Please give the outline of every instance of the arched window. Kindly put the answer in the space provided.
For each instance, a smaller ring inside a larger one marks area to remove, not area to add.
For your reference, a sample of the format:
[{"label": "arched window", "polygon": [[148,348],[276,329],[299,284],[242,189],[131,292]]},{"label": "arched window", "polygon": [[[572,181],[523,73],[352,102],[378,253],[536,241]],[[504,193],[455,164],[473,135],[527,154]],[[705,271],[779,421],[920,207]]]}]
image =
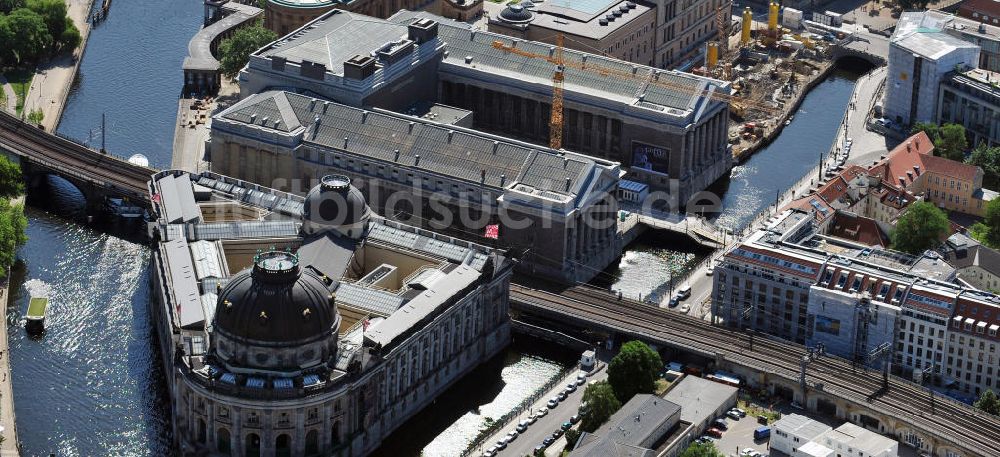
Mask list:
[{"label": "arched window", "polygon": [[229,455],[231,449],[230,434],[227,428],[218,428],[216,435],[216,447],[219,453]]},{"label": "arched window", "polygon": [[291,457],[291,437],[287,434],[281,434],[276,438],[275,445],[276,457]]},{"label": "arched window", "polygon": [[318,455],[319,453],[318,434],[317,430],[311,430],[306,434],[305,447],[305,453],[307,457],[310,456]]},{"label": "arched window", "polygon": [[246,435],[245,442],[245,457],[261,457],[261,441],[259,436],[255,433],[251,433]]}]

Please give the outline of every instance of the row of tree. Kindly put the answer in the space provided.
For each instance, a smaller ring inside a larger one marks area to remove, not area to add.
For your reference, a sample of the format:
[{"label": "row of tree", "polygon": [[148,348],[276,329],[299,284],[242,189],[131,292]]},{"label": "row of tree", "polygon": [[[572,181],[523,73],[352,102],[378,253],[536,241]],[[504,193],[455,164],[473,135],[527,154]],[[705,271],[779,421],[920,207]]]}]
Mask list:
[{"label": "row of tree", "polygon": [[44,57],[75,49],[81,42],[81,34],[68,16],[66,3],[62,0],[0,0],[0,44],[0,67],[18,66],[28,62],[35,62]]},{"label": "row of tree", "polygon": [[6,156],[0,155],[0,277],[3,277],[16,260],[17,249],[27,242],[26,230],[27,222],[22,205],[12,205],[9,200],[24,193],[24,184],[22,174],[19,165],[10,161]]}]

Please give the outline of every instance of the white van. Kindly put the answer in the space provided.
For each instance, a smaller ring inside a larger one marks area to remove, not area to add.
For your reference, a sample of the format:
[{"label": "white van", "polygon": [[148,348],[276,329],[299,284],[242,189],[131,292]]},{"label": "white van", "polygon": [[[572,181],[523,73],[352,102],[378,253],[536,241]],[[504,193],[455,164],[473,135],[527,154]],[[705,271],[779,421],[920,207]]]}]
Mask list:
[{"label": "white van", "polygon": [[686,299],[690,297],[691,293],[691,287],[687,284],[683,284],[677,291],[677,295],[681,300]]}]

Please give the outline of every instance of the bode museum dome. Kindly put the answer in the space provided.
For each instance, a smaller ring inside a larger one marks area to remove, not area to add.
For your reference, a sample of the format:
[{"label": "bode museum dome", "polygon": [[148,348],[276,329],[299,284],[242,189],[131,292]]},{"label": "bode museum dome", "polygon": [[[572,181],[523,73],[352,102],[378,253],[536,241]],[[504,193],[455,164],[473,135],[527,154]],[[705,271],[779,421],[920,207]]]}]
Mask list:
[{"label": "bode museum dome", "polygon": [[157,173],[151,183],[156,223],[151,225],[155,248],[152,262],[155,303],[153,314],[171,397],[173,438],[179,455],[264,456],[364,456],[377,449],[383,439],[465,374],[504,348],[510,340],[507,294],[512,265],[500,251],[382,219],[371,211],[362,194],[346,176],[324,176],[305,198],[207,172],[198,174],[173,170]]}]

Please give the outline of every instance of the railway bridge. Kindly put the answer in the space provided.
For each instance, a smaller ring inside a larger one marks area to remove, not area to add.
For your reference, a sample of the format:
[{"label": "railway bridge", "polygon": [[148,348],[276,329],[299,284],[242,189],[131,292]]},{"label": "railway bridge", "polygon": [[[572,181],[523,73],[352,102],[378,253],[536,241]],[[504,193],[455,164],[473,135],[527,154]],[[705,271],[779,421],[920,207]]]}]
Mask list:
[{"label": "railway bridge", "polygon": [[[894,376],[888,377],[888,389],[884,389],[882,372],[856,368],[847,360],[830,356],[811,356],[804,346],[760,336],[750,339],[748,334],[726,328],[716,327],[702,320],[619,297],[611,292],[579,286],[553,292],[516,285],[511,286],[512,315],[517,319],[553,329],[597,344],[607,339],[640,339],[673,354],[677,359],[703,363],[706,367],[738,374],[752,387],[765,389],[772,394],[797,402],[806,408],[835,416],[880,433],[891,436],[930,455],[945,457],[995,455],[1000,434],[1000,419],[948,398],[931,395],[928,389]],[[804,378],[800,377],[805,358],[809,358]]]},{"label": "railway bridge", "polygon": [[149,207],[148,182],[155,170],[128,162],[123,158],[92,149],[68,139],[54,135],[4,112],[0,112],[0,151],[18,158],[29,186],[37,184],[46,175],[59,176],[74,185],[85,196],[88,214],[101,206],[105,198],[112,197],[126,198],[134,204]]}]

